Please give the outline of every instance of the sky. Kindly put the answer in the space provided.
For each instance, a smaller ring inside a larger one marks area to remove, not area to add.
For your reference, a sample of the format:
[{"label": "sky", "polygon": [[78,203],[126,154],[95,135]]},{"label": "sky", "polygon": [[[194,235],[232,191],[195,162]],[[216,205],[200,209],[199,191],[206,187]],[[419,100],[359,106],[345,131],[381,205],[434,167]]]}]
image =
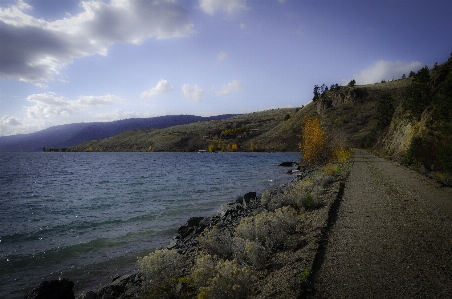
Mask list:
[{"label": "sky", "polygon": [[0,136],[28,133],[67,123],[110,121],[129,118],[184,114],[207,116],[231,113],[245,113],[277,108],[300,107],[311,102],[314,85],[346,84],[353,78],[359,85],[395,79],[423,67],[446,61],[452,53],[452,1],[446,0],[105,0],[0,0]]}]

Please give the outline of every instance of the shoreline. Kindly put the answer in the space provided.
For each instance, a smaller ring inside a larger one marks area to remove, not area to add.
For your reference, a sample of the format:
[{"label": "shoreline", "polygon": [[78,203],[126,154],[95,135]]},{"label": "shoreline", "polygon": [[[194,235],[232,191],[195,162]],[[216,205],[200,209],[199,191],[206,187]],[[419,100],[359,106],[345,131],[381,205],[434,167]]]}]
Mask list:
[{"label": "shoreline", "polygon": [[[265,268],[258,271],[258,280],[253,283],[253,290],[248,298],[271,298],[275,296],[275,289],[279,291],[279,296],[298,296],[309,289],[309,278],[314,269],[325,231],[329,225],[330,214],[340,192],[341,186],[347,175],[347,167],[342,167],[342,171],[328,177],[327,182],[323,181],[326,177],[321,169],[303,169],[293,178],[288,183],[277,186],[269,194],[269,201],[274,200],[298,184],[304,181],[314,181],[310,188],[317,191],[316,197],[321,207],[301,212],[302,221],[296,231],[288,238],[284,249],[279,249],[271,255]],[[262,194],[258,195],[254,192],[250,192],[232,202],[222,205],[219,212],[210,217],[191,217],[186,224],[180,227],[175,235],[164,248],[170,250],[176,250],[183,255],[188,265],[193,263],[197,254],[204,250],[198,241],[198,237],[215,227],[221,227],[231,232],[236,227],[242,218],[265,212],[267,208],[262,205]],[[77,299],[94,299],[109,296],[113,298],[141,298],[144,282],[144,276],[140,271],[131,273],[113,278],[112,282],[95,290],[83,291],[77,295]]]}]

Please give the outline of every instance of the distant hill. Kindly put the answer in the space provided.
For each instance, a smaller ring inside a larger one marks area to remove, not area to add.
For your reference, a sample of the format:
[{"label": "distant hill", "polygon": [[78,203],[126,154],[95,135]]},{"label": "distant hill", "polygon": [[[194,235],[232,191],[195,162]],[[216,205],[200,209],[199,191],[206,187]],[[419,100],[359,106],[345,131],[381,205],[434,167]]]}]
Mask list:
[{"label": "distant hill", "polygon": [[221,151],[247,151],[251,147],[257,151],[271,150],[278,151],[293,151],[296,147],[297,141],[293,144],[282,147],[274,147],[273,149],[255,146],[250,144],[250,140],[271,130],[295,114],[299,108],[281,108],[263,111],[237,115],[219,120],[204,121],[159,129],[145,130],[131,130],[115,136],[98,140],[92,140],[67,149],[73,151],[105,151],[109,152],[152,151],[196,151],[200,150]]},{"label": "distant hill", "polygon": [[44,147],[67,148],[91,140],[96,140],[110,137],[131,130],[136,130],[159,129],[177,125],[186,124],[201,121],[218,120],[231,117],[234,114],[227,114],[209,117],[205,117],[190,115],[172,115],[148,118],[137,118],[121,120],[110,122],[79,123],[56,126],[43,130],[34,133],[0,137],[0,152],[23,152],[42,151]]}]

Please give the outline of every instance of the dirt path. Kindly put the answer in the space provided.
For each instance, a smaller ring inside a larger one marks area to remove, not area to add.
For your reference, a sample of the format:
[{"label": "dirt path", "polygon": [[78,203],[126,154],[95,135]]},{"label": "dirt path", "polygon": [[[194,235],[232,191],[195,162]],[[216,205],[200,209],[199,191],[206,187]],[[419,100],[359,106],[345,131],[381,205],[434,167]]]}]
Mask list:
[{"label": "dirt path", "polygon": [[307,297],[318,298],[452,298],[452,189],[440,185],[418,174],[361,150],[357,150],[352,158],[354,162],[344,192],[336,220],[331,228],[323,256],[319,260],[318,271],[314,273],[314,294]]}]

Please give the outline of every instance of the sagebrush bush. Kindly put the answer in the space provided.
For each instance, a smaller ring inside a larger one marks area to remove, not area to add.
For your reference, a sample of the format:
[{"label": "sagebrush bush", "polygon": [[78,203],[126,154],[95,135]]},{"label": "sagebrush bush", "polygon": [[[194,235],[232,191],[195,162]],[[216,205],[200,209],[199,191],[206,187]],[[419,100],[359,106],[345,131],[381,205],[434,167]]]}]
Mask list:
[{"label": "sagebrush bush", "polygon": [[287,235],[295,230],[297,222],[297,213],[293,207],[286,206],[275,210],[275,212],[265,212],[249,217],[242,218],[235,231],[235,237],[236,237],[258,242],[266,248],[270,249],[283,244]]},{"label": "sagebrush bush", "polygon": [[234,248],[235,256],[239,262],[240,262],[253,267],[256,269],[260,269],[265,267],[266,261],[271,251],[267,248],[261,245],[259,242],[245,239],[240,237],[234,237]]},{"label": "sagebrush bush", "polygon": [[198,256],[193,267],[191,276],[194,284],[199,290],[198,298],[212,298],[216,299],[229,298],[246,298],[250,290],[250,285],[254,279],[254,273],[250,268],[240,266],[237,260],[228,260],[218,259],[207,254]]},{"label": "sagebrush bush", "polygon": [[291,184],[282,192],[272,194],[267,189],[261,194],[261,205],[269,211],[273,211],[286,206],[290,206],[297,210],[306,209],[312,209],[321,207],[323,204],[319,197],[321,195],[325,192],[325,188],[334,181],[334,177],[328,173],[318,172],[311,177],[295,183]]},{"label": "sagebrush bush", "polygon": [[210,230],[206,231],[197,238],[201,246],[207,250],[210,254],[217,255],[221,257],[227,258],[231,256],[233,251],[232,246],[232,236],[230,232],[225,229],[221,229],[214,225]]},{"label": "sagebrush bush", "polygon": [[145,257],[138,260],[139,267],[145,276],[146,282],[145,287],[147,292],[158,293],[163,297],[163,294],[167,294],[173,292],[178,280],[174,279],[182,276],[182,270],[185,264],[185,260],[184,256],[178,253],[177,250],[170,250],[164,249],[162,250],[157,250]]}]

